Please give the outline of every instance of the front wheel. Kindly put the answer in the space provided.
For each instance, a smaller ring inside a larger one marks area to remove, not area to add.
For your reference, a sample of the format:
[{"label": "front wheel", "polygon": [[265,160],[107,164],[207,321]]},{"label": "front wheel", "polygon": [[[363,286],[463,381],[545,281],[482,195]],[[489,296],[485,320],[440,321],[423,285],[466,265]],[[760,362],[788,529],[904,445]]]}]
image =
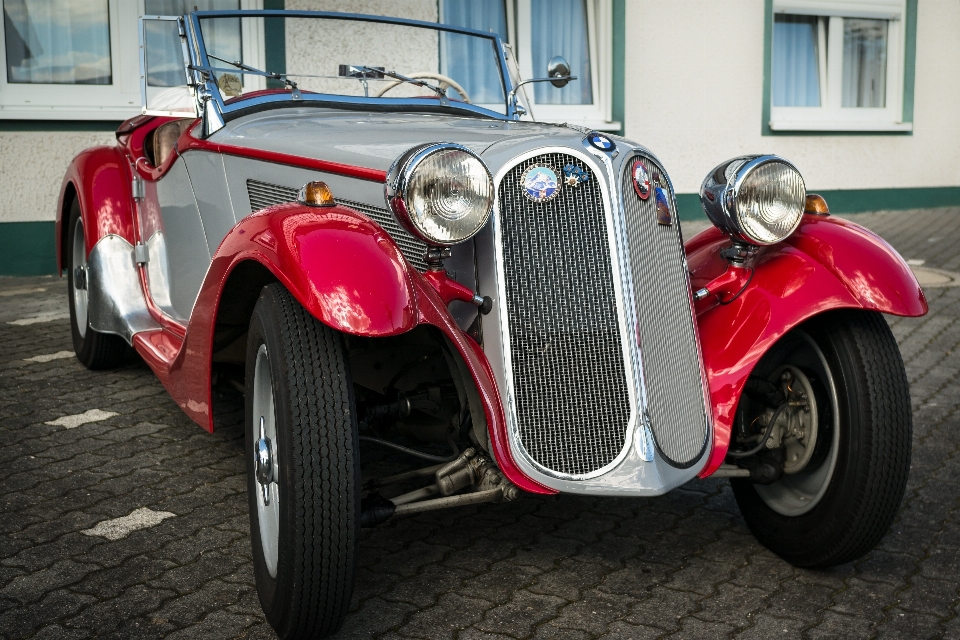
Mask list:
[{"label": "front wheel", "polygon": [[252,546],[257,590],[265,615],[281,639],[324,637],[338,630],[351,599],[356,566],[359,519],[359,469],[356,409],[342,336],[315,319],[279,284],[265,286],[255,307],[249,327],[246,362],[246,453]]},{"label": "front wheel", "polygon": [[760,456],[779,465],[782,475],[770,484],[758,484],[746,479],[732,479],[731,486],[745,521],[760,542],[795,566],[821,568],[850,562],[873,549],[893,522],[904,494],[910,465],[912,430],[912,416],[907,379],[897,343],[880,313],[844,310],[824,314],[787,335],[762,360],[751,375],[755,390],[766,384],[767,393],[777,394],[785,410],[765,408],[745,394],[737,413],[739,426],[774,423],[777,441],[768,440]]}]

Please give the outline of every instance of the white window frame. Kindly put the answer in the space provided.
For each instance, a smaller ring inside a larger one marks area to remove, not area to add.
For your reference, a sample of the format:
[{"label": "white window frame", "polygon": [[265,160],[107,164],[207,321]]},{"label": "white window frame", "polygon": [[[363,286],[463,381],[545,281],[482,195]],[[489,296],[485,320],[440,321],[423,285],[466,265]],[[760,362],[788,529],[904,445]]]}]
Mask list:
[{"label": "white window frame", "polygon": [[[587,30],[591,63],[593,105],[538,105],[535,100],[535,88],[530,84],[526,93],[537,121],[575,124],[596,130],[619,131],[621,124],[612,120],[613,49],[612,0],[586,0],[588,25]],[[514,45],[523,79],[546,77],[546,69],[532,69],[531,31],[531,0],[516,0],[507,4],[507,21],[510,41]],[[568,86],[573,87],[578,80]],[[515,6],[515,11],[509,10]]]},{"label": "white window frame", "polygon": [[[821,107],[786,107],[773,105],[773,69],[771,59],[770,106],[770,129],[776,131],[912,131],[912,123],[902,122],[902,102],[905,64],[904,56],[906,0],[774,0],[773,7],[774,14],[808,15],[818,17],[818,47]],[[887,68],[885,108],[842,107],[844,18],[861,18],[884,19],[888,21],[887,47]],[[775,26],[771,25],[771,39],[775,37]],[[775,45],[771,43],[771,57]]]},{"label": "white window frame", "polygon": [[[123,120],[141,113],[138,19],[144,13],[144,0],[108,0],[112,85],[92,85],[7,83],[5,31],[0,28],[0,119],[85,120]],[[263,30],[248,29],[243,25],[244,54],[262,50]],[[262,0],[241,0],[241,9],[262,9]],[[263,80],[257,80],[256,89]],[[247,59],[259,58],[258,54]]]}]

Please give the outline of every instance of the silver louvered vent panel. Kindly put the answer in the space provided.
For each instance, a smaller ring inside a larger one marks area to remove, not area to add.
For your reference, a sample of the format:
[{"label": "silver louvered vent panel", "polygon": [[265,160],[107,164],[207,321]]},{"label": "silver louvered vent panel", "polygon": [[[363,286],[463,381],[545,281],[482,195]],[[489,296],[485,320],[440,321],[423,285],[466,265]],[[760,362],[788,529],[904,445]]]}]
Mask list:
[{"label": "silver louvered vent panel", "polygon": [[[654,191],[646,201],[640,199],[632,186],[631,159],[626,162],[621,187],[625,213],[632,276],[649,416],[654,437],[662,455],[675,466],[687,467],[698,459],[707,443],[708,426],[705,410],[700,362],[679,225],[664,226],[657,223]],[[662,167],[643,156],[653,186],[653,172],[662,172]],[[676,213],[672,195],[667,191],[675,217]]]},{"label": "silver louvered vent panel", "polygon": [[[516,424],[522,446],[538,465],[558,473],[579,476],[599,470],[614,461],[624,448],[631,411],[613,281],[610,249],[600,187],[590,168],[577,158],[563,154],[544,154],[523,162],[504,176],[498,193],[505,278],[505,312],[508,325]],[[523,172],[533,164],[548,164],[560,177],[565,164],[575,164],[591,174],[591,179],[577,187],[563,187],[556,199],[537,204],[524,197],[520,183]]]},{"label": "silver louvered vent panel", "polygon": [[[400,225],[390,211],[364,204],[345,200],[337,199],[338,203],[356,210],[370,217],[392,237],[409,263],[420,271],[425,271],[427,267],[424,258],[426,245],[415,238]],[[298,189],[247,179],[246,185],[252,213],[277,204],[296,201]]]},{"label": "silver louvered vent panel", "polygon": [[246,181],[251,213],[256,212],[271,206],[278,204],[296,201],[299,190],[278,185],[262,182],[255,180],[249,179]]}]

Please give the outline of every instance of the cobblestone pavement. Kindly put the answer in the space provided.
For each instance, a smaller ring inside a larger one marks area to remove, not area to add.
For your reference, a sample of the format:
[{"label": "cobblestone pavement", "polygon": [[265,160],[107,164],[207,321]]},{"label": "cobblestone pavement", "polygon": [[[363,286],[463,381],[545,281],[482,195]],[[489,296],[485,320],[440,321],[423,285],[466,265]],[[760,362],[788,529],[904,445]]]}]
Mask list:
[{"label": "cobblestone pavement", "polygon": [[[595,499],[571,496],[527,497],[515,503],[436,512],[398,520],[363,534],[357,589],[340,638],[545,638],[566,639],[684,637],[960,637],[960,483],[957,375],[960,359],[960,287],[928,289],[931,313],[922,319],[889,319],[904,355],[912,389],[915,423],[913,465],[906,497],[897,521],[876,549],[857,562],[826,571],[796,570],[759,545],[745,528],[726,480],[696,481],[656,499]],[[222,419],[215,435],[208,435],[181,413],[143,362],[133,355],[125,366],[109,372],[88,372],[68,353],[71,349],[64,281],[52,278],[0,278],[0,482],[0,636],[8,638],[153,637],[190,638],[274,638],[261,614],[253,582],[242,457],[241,406],[235,393],[218,392]],[[924,260],[927,266],[960,272],[960,209],[860,215],[856,219],[889,239],[907,259]],[[98,535],[83,533],[104,521],[129,516]]]}]

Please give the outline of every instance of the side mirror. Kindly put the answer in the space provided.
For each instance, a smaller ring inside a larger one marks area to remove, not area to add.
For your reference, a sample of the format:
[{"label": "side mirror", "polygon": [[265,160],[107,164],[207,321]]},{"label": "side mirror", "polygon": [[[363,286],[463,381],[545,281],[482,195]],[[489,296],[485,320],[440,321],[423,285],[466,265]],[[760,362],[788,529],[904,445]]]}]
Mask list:
[{"label": "side mirror", "polygon": [[572,78],[570,76],[570,68],[568,63],[564,57],[560,56],[555,56],[549,60],[547,67],[547,78],[556,78],[550,80],[551,84],[557,88],[561,88],[567,85]]}]

